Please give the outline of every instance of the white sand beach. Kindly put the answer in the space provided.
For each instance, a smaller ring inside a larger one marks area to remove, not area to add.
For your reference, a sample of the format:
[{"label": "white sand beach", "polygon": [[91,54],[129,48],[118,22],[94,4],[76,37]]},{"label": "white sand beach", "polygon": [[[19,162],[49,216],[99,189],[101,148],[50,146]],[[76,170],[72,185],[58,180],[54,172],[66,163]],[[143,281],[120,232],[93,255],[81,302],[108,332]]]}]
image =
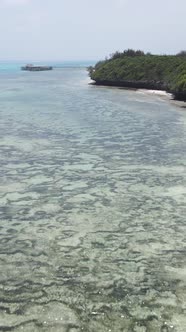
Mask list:
[{"label": "white sand beach", "polygon": [[165,92],[167,91],[159,90],[154,90],[142,89],[138,89],[137,92],[139,92],[143,94],[151,94],[164,97],[168,97],[170,99],[172,98],[172,94],[170,93]]}]

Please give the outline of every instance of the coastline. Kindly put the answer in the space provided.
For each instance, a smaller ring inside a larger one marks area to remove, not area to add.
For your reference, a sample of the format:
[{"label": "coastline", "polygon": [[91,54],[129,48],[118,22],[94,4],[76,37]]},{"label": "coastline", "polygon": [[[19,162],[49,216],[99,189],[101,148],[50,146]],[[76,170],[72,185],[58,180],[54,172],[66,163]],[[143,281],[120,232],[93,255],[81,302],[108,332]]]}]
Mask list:
[{"label": "coastline", "polygon": [[174,55],[154,55],[129,49],[122,52],[116,52],[104,60],[100,61],[93,67],[88,68],[90,78],[95,81],[95,85],[112,86],[127,88],[165,91],[172,94],[175,100],[186,102],[186,79],[185,81],[186,66],[185,57]]},{"label": "coastline", "polygon": [[153,90],[143,89],[139,89],[135,91],[138,92],[144,95],[153,95],[161,97],[166,99],[170,101],[171,104],[180,108],[185,109],[186,109],[186,102],[177,100],[174,99],[174,95],[163,90]]},{"label": "coastline", "polygon": [[173,98],[173,94],[167,92],[163,90],[159,90],[143,89],[138,89],[135,91],[137,91],[143,94],[157,95],[158,96],[167,97],[169,99]]},{"label": "coastline", "polygon": [[113,81],[101,80],[97,81],[90,79],[93,81],[89,84],[93,85],[107,87],[113,87],[121,89],[131,90],[138,91],[148,91],[150,95],[151,94],[155,94],[161,96],[168,96],[173,100],[177,102],[179,102],[179,104],[186,105],[186,94],[181,92],[177,92],[169,89],[165,84],[151,81],[152,82],[143,81],[145,82],[133,81]]},{"label": "coastline", "polygon": [[139,88],[125,87],[118,86],[114,85],[115,86],[108,85],[104,85],[96,84],[96,82],[92,80],[89,83],[89,85],[106,87],[111,88],[113,88],[125,90],[131,90],[135,92],[140,93],[144,95],[153,95],[155,96],[164,98],[168,100],[173,105],[179,108],[186,109],[186,102],[174,99],[174,95],[164,90],[157,90],[144,88],[144,89]]}]

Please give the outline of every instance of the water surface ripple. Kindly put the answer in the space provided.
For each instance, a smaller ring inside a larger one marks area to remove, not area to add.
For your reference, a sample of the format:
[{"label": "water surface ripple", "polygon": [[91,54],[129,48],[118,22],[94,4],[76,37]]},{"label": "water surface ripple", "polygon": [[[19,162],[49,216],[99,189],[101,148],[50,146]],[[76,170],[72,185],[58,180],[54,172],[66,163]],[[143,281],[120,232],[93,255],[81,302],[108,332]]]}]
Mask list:
[{"label": "water surface ripple", "polygon": [[61,68],[49,73],[19,73],[6,75],[0,79],[0,179],[0,331],[20,331],[31,332],[35,331],[76,332],[186,332],[186,230],[185,226],[186,206],[185,168],[186,162],[186,112],[172,106],[169,102],[158,97],[117,89],[96,87],[88,85],[87,74],[83,68]]}]

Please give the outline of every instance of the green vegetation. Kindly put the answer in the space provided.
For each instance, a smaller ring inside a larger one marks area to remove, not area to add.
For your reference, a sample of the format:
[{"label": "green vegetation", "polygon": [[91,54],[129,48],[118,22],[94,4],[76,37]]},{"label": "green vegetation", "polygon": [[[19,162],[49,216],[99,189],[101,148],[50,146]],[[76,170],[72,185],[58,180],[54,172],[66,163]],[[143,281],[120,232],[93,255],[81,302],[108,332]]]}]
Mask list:
[{"label": "green vegetation", "polygon": [[88,68],[90,77],[98,84],[121,86],[128,86],[132,87],[132,83],[136,87],[140,87],[162,89],[173,93],[176,98],[186,100],[186,51],[182,51],[176,55],[153,55],[149,53],[145,54],[139,50],[135,51],[130,49],[123,52],[117,52],[111,55],[109,58],[99,62],[93,67]]}]

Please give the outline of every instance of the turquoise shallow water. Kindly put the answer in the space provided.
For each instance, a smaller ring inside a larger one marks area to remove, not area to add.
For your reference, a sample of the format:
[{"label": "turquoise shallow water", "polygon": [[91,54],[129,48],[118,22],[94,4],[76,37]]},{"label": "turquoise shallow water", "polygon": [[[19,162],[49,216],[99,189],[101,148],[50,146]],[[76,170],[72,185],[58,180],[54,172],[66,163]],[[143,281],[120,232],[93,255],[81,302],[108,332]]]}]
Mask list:
[{"label": "turquoise shallow water", "polygon": [[90,86],[85,68],[60,67],[51,72],[26,73],[19,71],[10,71],[0,77],[0,222],[0,331],[18,331],[107,332],[186,332],[186,230],[185,226],[186,204],[185,170],[186,160],[186,112],[171,105],[169,101],[156,96],[118,89]]},{"label": "turquoise shallow water", "polygon": [[57,61],[53,62],[52,61],[46,62],[34,61],[16,61],[18,62],[2,61],[1,59],[0,64],[0,73],[1,77],[3,74],[10,74],[11,76],[14,74],[19,74],[20,72],[20,68],[28,63],[32,63],[35,65],[49,65],[54,67],[55,68],[84,68],[89,66],[95,64],[95,61],[65,61],[61,62]]}]

